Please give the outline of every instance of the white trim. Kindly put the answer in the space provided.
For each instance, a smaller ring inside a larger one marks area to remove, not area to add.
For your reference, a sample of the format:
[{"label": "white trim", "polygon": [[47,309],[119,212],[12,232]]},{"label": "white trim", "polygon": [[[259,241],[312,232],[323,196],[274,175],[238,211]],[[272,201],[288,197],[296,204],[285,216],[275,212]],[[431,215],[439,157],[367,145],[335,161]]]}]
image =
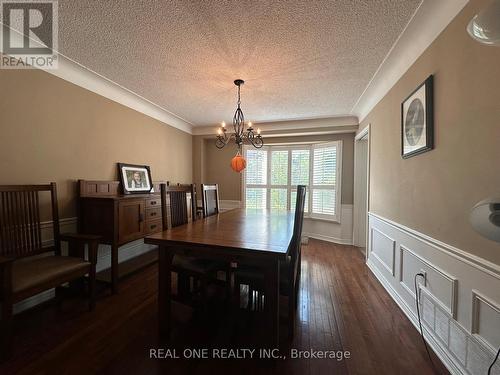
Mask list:
[{"label": "white trim", "polygon": [[[358,240],[359,236],[358,232],[359,232],[361,225],[359,221],[364,219],[365,223],[365,247],[368,248],[369,237],[368,224],[369,197],[370,177],[370,128],[371,124],[369,124],[359,132],[355,137],[354,144],[354,177],[353,222],[353,231],[352,236],[354,245],[359,246],[360,244]],[[364,193],[360,191],[359,182],[362,172],[366,172],[366,190],[364,199],[366,200],[366,210],[363,209],[362,213],[364,217],[360,217],[360,210],[359,205],[361,204],[359,194]],[[363,169],[358,166],[360,147],[360,142],[367,142],[366,147],[366,165]]]},{"label": "white trim", "polygon": [[325,235],[314,233],[307,232],[303,232],[302,237],[312,238],[315,239],[333,243],[345,245],[352,245],[352,239],[344,238],[340,238],[332,236]]},{"label": "white trim", "polygon": [[[373,274],[386,290],[392,298],[401,309],[416,329],[419,330],[417,317],[412,310],[392,286],[385,278],[376,266],[369,258],[366,264]],[[465,370],[457,366],[456,362],[444,351],[439,343],[439,338],[436,337],[432,331],[428,329],[426,325],[423,325],[424,334],[427,342],[434,352],[450,372],[452,374],[466,374]]]},{"label": "white trim", "polygon": [[430,296],[434,299],[436,303],[440,305],[441,309],[448,313],[452,317],[456,320],[457,315],[458,295],[457,290],[458,286],[458,282],[457,278],[447,273],[440,268],[434,265],[404,245],[400,245],[400,269],[399,273],[400,275],[399,280],[401,284],[405,287],[407,287],[403,280],[403,256],[404,252],[406,252],[415,258],[420,262],[433,271],[449,282],[451,286],[450,291],[450,307],[446,306],[443,302],[435,297],[427,288],[427,281],[428,274],[425,279],[424,286]]},{"label": "white trim", "polygon": [[[287,120],[270,122],[254,123],[254,128],[260,128],[262,133],[275,131],[280,133],[286,131],[301,131],[299,132],[293,132],[298,135],[319,134],[309,129],[324,129],[323,134],[327,134],[341,132],[351,133],[355,131],[342,129],[344,127],[351,127],[358,126],[359,124],[357,117],[349,115],[347,116],[342,116],[317,119],[303,119]],[[217,128],[221,125],[215,124],[208,126],[197,126],[193,128],[193,135],[217,135]],[[275,134],[273,135],[265,135],[268,136],[283,136],[286,134]],[[232,130],[232,125],[228,127]],[[327,129],[329,128],[338,128],[336,129]],[[287,133],[286,135],[292,135]]]},{"label": "white trim", "polygon": [[72,83],[85,89],[107,98],[155,119],[163,123],[183,131],[192,135],[192,124],[186,120],[162,107],[136,93],[88,68],[60,54],[59,55],[59,65],[58,69],[52,70],[46,70],[46,72]]},{"label": "white trim", "polygon": [[369,124],[361,130],[360,129],[355,137],[355,141],[359,141],[364,140],[364,138],[369,136],[370,124]]},{"label": "white trim", "polygon": [[369,250],[372,256],[374,256],[381,265],[393,276],[395,276],[395,268],[396,246],[396,241],[383,232],[376,228],[371,228],[370,235],[371,235],[371,239],[370,243],[373,244],[373,238],[374,232],[378,232],[382,236],[388,239],[391,243],[391,252],[392,250],[391,259],[391,265],[388,264],[374,251],[372,247]]},{"label": "white trim", "polygon": [[350,112],[357,115],[361,123],[375,106],[388,92],[411,66],[430,45],[461,10],[467,4],[468,0],[441,0],[437,1],[423,1],[411,19],[386,56]]},{"label": "white trim", "polygon": [[472,309],[471,330],[471,334],[482,344],[489,348],[492,352],[496,352],[497,348],[496,348],[482,336],[480,335],[479,328],[479,304],[482,303],[486,304],[500,316],[500,306],[485,296],[477,290],[473,289],[472,292]]},{"label": "white trim", "polygon": [[391,226],[404,232],[408,235],[417,239],[445,253],[486,273],[500,280],[500,266],[482,258],[474,255],[445,243],[412,229],[369,211],[369,216],[372,216],[382,221]]},{"label": "white trim", "polygon": [[[60,51],[56,51],[57,55],[58,65],[57,69],[44,69],[42,70],[71,83],[128,107],[164,123],[187,133],[192,134],[192,123],[171,112],[166,109],[125,87],[88,68],[72,59],[64,55]],[[9,27],[15,33],[11,33],[11,37],[21,40],[24,36],[16,30]],[[0,27],[6,26],[0,21]],[[0,48],[0,57],[3,52]]]}]

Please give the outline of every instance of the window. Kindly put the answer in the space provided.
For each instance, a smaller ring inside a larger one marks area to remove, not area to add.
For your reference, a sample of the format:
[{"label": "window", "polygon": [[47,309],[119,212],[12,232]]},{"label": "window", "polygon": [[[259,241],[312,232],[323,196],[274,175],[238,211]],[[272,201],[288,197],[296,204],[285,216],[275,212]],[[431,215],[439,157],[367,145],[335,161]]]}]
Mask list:
[{"label": "window", "polygon": [[306,194],[305,211],[309,217],[336,221],[340,221],[339,209],[340,205],[341,145],[341,141],[320,144],[292,146],[264,146],[261,150],[245,146],[244,151],[247,162],[247,167],[244,173],[244,187],[245,205],[249,208],[268,208],[272,210],[281,210],[294,209],[296,200],[296,186],[300,184],[309,187]]}]

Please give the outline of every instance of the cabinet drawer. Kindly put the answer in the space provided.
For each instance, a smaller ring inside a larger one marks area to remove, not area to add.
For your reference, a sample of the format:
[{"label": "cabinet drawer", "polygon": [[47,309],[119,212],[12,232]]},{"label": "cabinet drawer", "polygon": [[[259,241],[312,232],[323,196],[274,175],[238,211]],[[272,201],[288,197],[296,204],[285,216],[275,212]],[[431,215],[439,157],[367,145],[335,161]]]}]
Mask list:
[{"label": "cabinet drawer", "polygon": [[161,198],[159,197],[157,198],[146,199],[146,208],[156,207],[160,207],[161,205]]},{"label": "cabinet drawer", "polygon": [[151,208],[146,210],[146,221],[150,221],[154,220],[161,219],[161,208],[159,207],[155,208]]},{"label": "cabinet drawer", "polygon": [[158,232],[162,230],[162,221],[160,220],[154,220],[156,221],[152,221],[146,222],[145,227],[146,234],[150,234]]}]

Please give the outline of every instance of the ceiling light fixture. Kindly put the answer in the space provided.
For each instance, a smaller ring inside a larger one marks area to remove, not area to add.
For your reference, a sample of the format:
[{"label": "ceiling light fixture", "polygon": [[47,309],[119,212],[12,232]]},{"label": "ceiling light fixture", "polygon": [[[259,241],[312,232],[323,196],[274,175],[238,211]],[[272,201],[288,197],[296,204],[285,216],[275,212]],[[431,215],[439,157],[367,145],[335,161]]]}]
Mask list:
[{"label": "ceiling light fixture", "polygon": [[256,148],[261,148],[264,143],[259,128],[255,133],[251,122],[248,122],[247,127],[245,132],[245,122],[243,112],[240,106],[241,102],[240,97],[240,89],[244,82],[242,79],[238,79],[233,82],[238,88],[238,95],[237,108],[233,117],[233,125],[234,133],[232,133],[228,136],[225,122],[222,122],[221,127],[217,129],[216,146],[217,148],[221,149],[227,145],[231,139],[233,139],[238,149],[238,154],[241,154],[241,148],[244,143],[251,144]]}]

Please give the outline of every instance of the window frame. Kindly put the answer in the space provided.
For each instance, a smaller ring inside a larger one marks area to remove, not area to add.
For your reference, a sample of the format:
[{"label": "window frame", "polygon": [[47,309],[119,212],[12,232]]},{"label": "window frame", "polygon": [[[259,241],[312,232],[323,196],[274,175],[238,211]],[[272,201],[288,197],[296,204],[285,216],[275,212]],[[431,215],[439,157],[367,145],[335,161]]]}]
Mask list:
[{"label": "window frame", "polygon": [[[246,207],[246,188],[266,188],[266,207],[270,208],[271,194],[271,189],[286,189],[287,193],[287,201],[286,203],[287,209],[291,209],[291,193],[296,190],[296,185],[291,185],[291,168],[292,170],[291,156],[293,150],[309,150],[309,178],[307,186],[308,190],[308,206],[304,216],[313,219],[340,223],[341,219],[342,161],[342,140],[310,144],[278,145],[268,145],[264,146],[259,150],[267,152],[267,157],[266,184],[246,184],[246,169],[243,171],[241,184],[242,188],[242,206]],[[335,191],[335,215],[321,214],[312,213],[313,190],[331,189],[331,186],[313,186],[314,157],[314,150],[318,148],[326,148],[336,146],[336,185],[334,185]],[[272,151],[284,151],[288,151],[287,178],[287,185],[278,185],[272,184],[271,174],[272,158]],[[243,147],[243,156],[247,159],[247,150],[254,148],[245,144]]]}]

